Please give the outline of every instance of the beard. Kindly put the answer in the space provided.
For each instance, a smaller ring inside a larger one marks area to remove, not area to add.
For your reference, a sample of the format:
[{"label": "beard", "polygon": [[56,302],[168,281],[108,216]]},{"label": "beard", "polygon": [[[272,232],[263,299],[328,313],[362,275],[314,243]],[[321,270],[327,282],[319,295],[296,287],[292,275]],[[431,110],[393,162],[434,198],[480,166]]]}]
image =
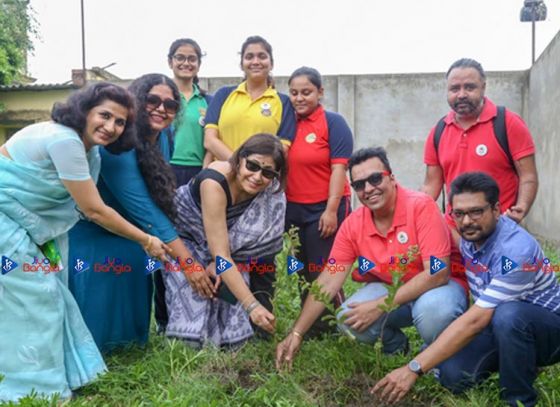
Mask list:
[{"label": "beard", "polygon": [[[489,236],[493,233],[493,230],[484,232],[482,228],[478,226],[468,226],[459,228],[460,236],[465,240],[480,245],[486,241]],[[480,232],[473,236],[468,236],[465,234],[471,232]]]}]

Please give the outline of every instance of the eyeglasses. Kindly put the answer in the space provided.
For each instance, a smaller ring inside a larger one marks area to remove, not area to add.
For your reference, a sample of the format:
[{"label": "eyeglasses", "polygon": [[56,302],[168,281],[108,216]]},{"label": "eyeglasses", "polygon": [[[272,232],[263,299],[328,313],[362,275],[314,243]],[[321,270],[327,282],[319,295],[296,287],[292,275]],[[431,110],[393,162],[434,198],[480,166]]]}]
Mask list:
[{"label": "eyeglasses", "polygon": [[171,57],[178,63],[183,63],[186,61],[187,61],[192,64],[194,64],[198,62],[198,56],[194,55],[186,55],[180,54],[176,54]]},{"label": "eyeglasses", "polygon": [[162,100],[158,95],[152,94],[147,94],[145,99],[148,109],[154,110],[158,108],[163,103],[164,108],[167,114],[176,114],[179,109],[179,103],[173,99],[169,99]]},{"label": "eyeglasses", "polygon": [[471,220],[476,220],[480,219],[483,215],[486,209],[487,209],[493,205],[489,204],[485,205],[485,206],[477,208],[473,208],[466,211],[458,210],[451,210],[450,213],[454,220],[458,221],[462,221],[467,214]]},{"label": "eyeglasses", "polygon": [[262,167],[260,164],[254,161],[247,159],[246,160],[245,167],[248,171],[253,172],[257,172],[261,171],[263,177],[267,178],[268,179],[273,179],[279,177],[279,173],[278,172],[271,169]]},{"label": "eyeglasses", "polygon": [[383,179],[383,176],[387,176],[392,173],[388,171],[383,171],[381,172],[375,172],[368,176],[367,178],[353,181],[351,185],[354,190],[358,192],[364,190],[366,182],[370,184],[370,185],[374,187],[380,185]]}]

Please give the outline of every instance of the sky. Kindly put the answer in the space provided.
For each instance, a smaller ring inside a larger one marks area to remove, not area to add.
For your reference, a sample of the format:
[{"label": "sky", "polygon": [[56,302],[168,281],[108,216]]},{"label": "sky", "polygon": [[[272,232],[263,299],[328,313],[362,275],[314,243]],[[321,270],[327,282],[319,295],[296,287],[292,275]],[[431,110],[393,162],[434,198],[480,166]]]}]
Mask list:
[{"label": "sky", "polygon": [[[241,76],[239,49],[247,36],[258,34],[266,38],[272,45],[274,54],[274,75],[287,75],[302,65],[316,67],[323,75],[425,72],[444,72],[453,61],[462,57],[476,58],[487,71],[528,69],[531,64],[531,23],[520,23],[519,16],[524,0],[281,0],[198,0],[84,0],[86,67],[114,64],[109,71],[124,79],[131,79],[149,72],[170,73],[166,57],[169,45],[177,38],[191,37],[199,43],[206,55],[203,59],[200,73],[202,77]],[[80,0],[31,0],[39,34],[34,40],[35,53],[29,56],[28,71],[39,83],[61,83],[71,79],[71,70],[82,67]],[[536,28],[536,46],[537,58],[560,29],[560,0],[545,0],[548,10],[547,21],[538,22]]]}]

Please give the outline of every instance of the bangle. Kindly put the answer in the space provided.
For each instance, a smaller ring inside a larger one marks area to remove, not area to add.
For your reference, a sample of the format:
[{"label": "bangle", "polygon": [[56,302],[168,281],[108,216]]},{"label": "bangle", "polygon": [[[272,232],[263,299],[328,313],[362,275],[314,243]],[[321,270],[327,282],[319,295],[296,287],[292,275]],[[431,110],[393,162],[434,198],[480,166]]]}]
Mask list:
[{"label": "bangle", "polygon": [[260,305],[262,305],[256,300],[255,300],[245,309],[247,310],[245,310],[248,315],[250,315],[252,311]]},{"label": "bangle", "polygon": [[298,337],[303,340],[303,334],[298,331],[297,331],[294,327],[291,332],[294,336]]},{"label": "bangle", "polygon": [[143,247],[146,251],[150,248],[152,241],[153,236],[148,234],[148,239],[146,243]]}]

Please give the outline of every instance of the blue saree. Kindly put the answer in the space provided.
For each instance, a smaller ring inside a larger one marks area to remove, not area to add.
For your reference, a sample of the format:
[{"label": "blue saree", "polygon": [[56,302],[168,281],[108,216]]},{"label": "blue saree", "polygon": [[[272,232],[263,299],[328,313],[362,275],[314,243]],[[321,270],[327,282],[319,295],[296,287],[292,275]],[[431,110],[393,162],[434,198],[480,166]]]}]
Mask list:
[{"label": "blue saree", "polygon": [[[60,180],[55,169],[49,170],[30,162],[15,162],[0,153],[0,254],[18,264],[18,267],[0,274],[0,378],[0,401],[15,401],[35,390],[39,395],[51,396],[57,393],[63,398],[71,397],[71,390],[85,385],[107,369],[103,360],[82,318],[77,305],[67,287],[67,231],[78,221],[78,214],[74,202]],[[54,272],[25,272],[23,265],[45,257],[38,246],[54,239],[62,255],[61,270]],[[95,172],[99,165],[99,157],[96,147],[87,154],[90,167]]]}]

